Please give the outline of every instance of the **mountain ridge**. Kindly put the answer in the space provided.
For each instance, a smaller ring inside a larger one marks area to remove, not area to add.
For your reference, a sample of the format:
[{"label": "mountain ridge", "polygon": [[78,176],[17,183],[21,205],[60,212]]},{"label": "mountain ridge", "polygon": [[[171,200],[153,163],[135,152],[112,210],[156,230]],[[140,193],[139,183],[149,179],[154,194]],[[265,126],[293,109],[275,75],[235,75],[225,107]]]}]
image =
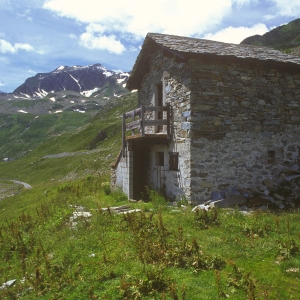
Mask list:
[{"label": "mountain ridge", "polygon": [[94,114],[105,104],[110,102],[114,99],[128,94],[130,92],[125,88],[130,72],[115,71],[107,70],[100,62],[92,65],[86,66],[74,65],[76,66],[59,66],[51,72],[45,73],[38,73],[34,76],[27,78],[24,83],[14,90],[13,93],[4,93],[0,94],[0,114],[14,113],[21,114],[31,113],[36,114],[59,113],[66,111],[75,111],[81,113],[90,112]]},{"label": "mountain ridge", "polygon": [[273,48],[293,55],[300,56],[300,18],[299,18],[292,21],[287,24],[282,25],[271,30],[263,35],[255,35],[245,38],[240,44],[252,45],[257,46],[264,46]]},{"label": "mountain ridge", "polygon": [[96,94],[108,82],[112,85],[121,85],[124,89],[130,72],[118,72],[106,69],[102,64],[97,63],[92,65],[86,66],[74,65],[76,66],[60,66],[51,72],[43,73],[38,73],[34,76],[27,78],[24,83],[15,89],[12,94],[22,96],[26,98],[42,98],[50,93],[54,93],[63,90],[70,90],[81,94],[84,96],[89,96],[94,93]]}]

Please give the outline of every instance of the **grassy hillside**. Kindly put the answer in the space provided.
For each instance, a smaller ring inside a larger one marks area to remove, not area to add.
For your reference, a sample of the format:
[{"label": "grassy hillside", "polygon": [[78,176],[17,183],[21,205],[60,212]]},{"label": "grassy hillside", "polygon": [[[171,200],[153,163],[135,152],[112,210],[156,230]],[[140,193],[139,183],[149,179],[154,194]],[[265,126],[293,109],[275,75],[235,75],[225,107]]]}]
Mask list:
[{"label": "grassy hillside", "polygon": [[241,44],[246,44],[258,46],[265,46],[274,48],[291,54],[300,56],[300,52],[299,48],[300,44],[300,19],[296,19],[287,24],[278,27],[271,30],[263,35],[257,35],[249,37],[242,41]]},{"label": "grassy hillside", "polygon": [[40,115],[26,114],[0,114],[0,138],[1,142],[0,149],[0,157],[4,158],[7,157],[15,159],[20,157],[35,149],[40,144],[56,136],[73,131],[77,128],[87,123],[91,118],[91,116],[87,114],[81,114],[74,112],[66,112],[62,114],[44,114]]},{"label": "grassy hillside", "polygon": [[[132,94],[122,98],[86,122],[82,119],[82,126],[78,127],[72,123],[72,115],[68,116],[70,122],[57,121],[60,134],[49,135],[47,140],[28,151],[24,157],[0,165],[0,299],[162,299],[299,299],[300,261],[299,212],[265,213],[258,211],[248,215],[232,209],[191,212],[191,208],[185,203],[178,203],[178,207],[170,206],[160,193],[149,190],[148,202],[131,203],[121,191],[111,191],[109,184],[109,166],[116,156],[121,146],[121,114],[136,107],[136,95]],[[139,212],[124,215],[102,208],[124,206]],[[15,184],[9,180],[18,180],[31,184],[32,190]],[[22,119],[11,123],[18,127],[33,119]],[[63,133],[64,124],[69,124],[70,131]],[[11,195],[4,199],[1,195]],[[41,132],[47,127],[42,125]]]},{"label": "grassy hillside", "polygon": [[[65,113],[57,115],[45,115],[32,120],[30,115],[17,115],[7,117],[12,119],[11,124],[7,131],[0,131],[6,143],[2,146],[7,152],[21,150],[28,153],[23,157],[13,161],[5,162],[0,162],[0,178],[5,178],[18,180],[26,182],[32,185],[36,185],[58,180],[68,180],[105,170],[109,171],[109,165],[113,160],[119,151],[121,143],[121,117],[123,112],[133,109],[136,105],[136,95],[132,94],[116,100],[115,104],[108,106],[92,118],[88,119],[88,124],[84,114],[69,113]],[[106,131],[107,139],[95,143],[95,138],[101,130]],[[44,158],[46,156],[57,154],[63,154],[56,157]],[[9,131],[16,138],[10,141]],[[24,133],[18,135],[14,132],[20,132],[25,127]],[[31,120],[31,124],[28,130],[25,128]],[[57,119],[53,122],[53,117]],[[82,126],[80,126],[80,117],[81,121]],[[20,139],[20,143],[16,142]]]},{"label": "grassy hillside", "polygon": [[[234,210],[219,210],[192,212],[188,206],[181,208],[169,207],[162,196],[154,192],[150,192],[150,203],[129,203],[120,192],[111,192],[106,182],[107,178],[100,176],[89,176],[85,178],[56,186],[41,186],[0,202],[0,260],[0,283],[12,284],[0,290],[0,299],[225,299],[299,299],[300,295],[299,283],[300,255],[299,227],[300,215],[296,212],[277,214],[257,212],[252,215],[246,215]],[[143,211],[132,214],[122,215],[101,208],[125,205]],[[25,210],[16,218],[15,210],[20,211],[20,207]],[[79,212],[85,216],[75,218]]]}]

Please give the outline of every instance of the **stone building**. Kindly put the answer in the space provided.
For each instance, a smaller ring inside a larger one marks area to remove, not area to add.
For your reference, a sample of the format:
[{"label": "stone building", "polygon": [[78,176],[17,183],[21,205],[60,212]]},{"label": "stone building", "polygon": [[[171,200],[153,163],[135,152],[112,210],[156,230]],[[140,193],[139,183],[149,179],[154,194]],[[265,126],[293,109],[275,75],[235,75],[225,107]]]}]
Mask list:
[{"label": "stone building", "polygon": [[[200,203],[209,199],[212,192],[219,192],[232,188],[260,187],[266,179],[271,179],[285,167],[290,167],[298,163],[300,156],[300,59],[269,48],[244,45],[229,44],[200,39],[160,34],[149,33],[146,37],[127,84],[129,90],[138,89],[138,109],[124,114],[123,131],[123,150],[112,166],[112,184],[121,187],[129,198],[139,199],[144,187],[163,188],[170,198],[177,199],[184,197],[192,203]],[[132,136],[124,134],[128,130],[132,130]]]}]

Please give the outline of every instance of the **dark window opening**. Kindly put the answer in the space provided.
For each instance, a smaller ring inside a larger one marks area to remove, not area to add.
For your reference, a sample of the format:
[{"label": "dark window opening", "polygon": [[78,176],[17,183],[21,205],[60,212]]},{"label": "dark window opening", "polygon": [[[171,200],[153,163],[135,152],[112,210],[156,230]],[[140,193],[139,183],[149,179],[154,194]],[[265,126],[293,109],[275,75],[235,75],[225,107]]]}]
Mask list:
[{"label": "dark window opening", "polygon": [[275,151],[268,151],[268,163],[274,163],[275,161]]},{"label": "dark window opening", "polygon": [[177,171],[179,170],[178,165],[178,159],[179,155],[178,152],[170,152],[169,155],[169,170],[173,171]]},{"label": "dark window opening", "polygon": [[156,162],[156,166],[164,166],[164,152],[156,152],[156,156],[155,160]]}]

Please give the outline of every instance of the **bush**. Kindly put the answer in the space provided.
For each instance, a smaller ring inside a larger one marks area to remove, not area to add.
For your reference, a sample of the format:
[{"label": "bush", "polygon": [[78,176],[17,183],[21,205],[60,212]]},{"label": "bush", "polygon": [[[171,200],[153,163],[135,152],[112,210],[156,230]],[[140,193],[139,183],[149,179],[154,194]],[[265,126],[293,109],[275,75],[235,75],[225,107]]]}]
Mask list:
[{"label": "bush", "polygon": [[109,182],[103,182],[101,185],[101,186],[103,189],[105,194],[107,195],[111,194],[111,188]]}]

